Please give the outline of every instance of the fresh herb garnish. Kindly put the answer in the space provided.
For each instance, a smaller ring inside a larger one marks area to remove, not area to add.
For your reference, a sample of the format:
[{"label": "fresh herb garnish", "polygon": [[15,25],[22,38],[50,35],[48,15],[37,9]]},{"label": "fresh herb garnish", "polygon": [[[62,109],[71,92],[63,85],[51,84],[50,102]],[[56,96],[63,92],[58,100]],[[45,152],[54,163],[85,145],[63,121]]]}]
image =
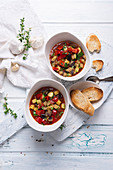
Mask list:
[{"label": "fresh herb garnish", "polygon": [[65,129],[65,125],[63,124],[59,127],[62,131],[63,129],[64,127]]},{"label": "fresh herb garnish", "polygon": [[33,115],[36,116],[37,116],[36,111],[33,111]]},{"label": "fresh herb garnish", "polygon": [[44,110],[44,107],[42,105],[42,110]]},{"label": "fresh herb garnish", "polygon": [[11,108],[8,107],[7,98],[8,97],[4,97],[5,102],[3,104],[4,110],[5,108],[4,114],[8,114],[8,113],[12,115],[10,116],[12,116],[16,119],[17,118],[17,114],[15,113],[14,112]]},{"label": "fresh herb garnish", "polygon": [[[23,19],[20,19],[20,26],[19,35],[18,33],[17,37],[19,41],[20,39],[21,43],[22,41],[25,47],[24,51],[26,52],[30,49],[28,48],[31,48],[31,45],[29,41],[30,37],[31,28],[28,28],[28,30],[25,30],[25,25],[24,24],[25,18],[21,18]],[[24,53],[23,60],[26,60],[28,55],[29,54]]]},{"label": "fresh herb garnish", "polygon": [[60,112],[59,115],[60,116],[64,113],[62,112]]},{"label": "fresh herb garnish", "polygon": [[80,56],[81,57],[84,55],[82,51],[81,52],[77,54],[77,60],[80,60]]},{"label": "fresh herb garnish", "polygon": [[53,54],[50,56],[54,56],[54,52]]},{"label": "fresh herb garnish", "polygon": [[44,118],[45,121],[47,121],[47,118]]},{"label": "fresh herb garnish", "polygon": [[68,64],[66,62],[64,66],[67,67],[68,67]]}]

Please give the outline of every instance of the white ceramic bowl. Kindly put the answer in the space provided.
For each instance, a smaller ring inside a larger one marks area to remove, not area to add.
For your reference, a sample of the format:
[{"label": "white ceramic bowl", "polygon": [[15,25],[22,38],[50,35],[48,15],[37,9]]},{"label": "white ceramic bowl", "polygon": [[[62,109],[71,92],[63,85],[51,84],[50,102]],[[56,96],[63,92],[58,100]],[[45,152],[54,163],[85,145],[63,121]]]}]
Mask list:
[{"label": "white ceramic bowl", "polygon": [[[64,121],[67,115],[68,111],[69,103],[68,99],[68,95],[67,91],[63,85],[57,81],[50,79],[43,79],[45,80],[41,80],[35,83],[30,90],[27,96],[25,106],[25,114],[26,120],[29,125],[29,126],[38,131],[44,132],[48,132],[56,130]],[[62,94],[64,98],[66,107],[64,113],[60,119],[61,120],[59,120],[55,123],[51,125],[42,125],[35,121],[32,116],[30,112],[29,107],[30,100],[32,96],[36,91],[42,87],[47,87],[45,86],[53,87],[59,90]]]},{"label": "white ceramic bowl", "polygon": [[[69,100],[70,104],[74,109],[75,107],[72,102],[71,100],[70,93],[72,90],[79,89],[80,91],[86,88],[91,87],[96,87],[102,89],[99,87],[100,86],[95,83],[90,81],[81,81],[79,82],[78,82],[72,85],[68,90],[69,96]],[[92,103],[93,106],[95,110],[99,108],[103,103],[103,99],[102,97],[99,101]]]},{"label": "white ceramic bowl", "polygon": [[[88,52],[86,48],[80,40],[80,39],[77,38],[77,37],[70,33],[66,32],[61,32],[63,33],[59,33],[50,38],[46,44],[45,50],[45,54],[47,61],[48,66],[50,70],[51,70],[53,74],[57,76],[58,78],[68,81],[72,81],[77,80],[83,77],[89,70],[91,66],[90,58],[88,54]],[[50,52],[54,45],[58,43],[58,42],[65,41],[67,40],[77,43],[83,50],[86,56],[86,62],[84,67],[82,71],[78,74],[74,76],[70,77],[64,77],[55,72],[52,68],[50,63],[49,56]]]}]

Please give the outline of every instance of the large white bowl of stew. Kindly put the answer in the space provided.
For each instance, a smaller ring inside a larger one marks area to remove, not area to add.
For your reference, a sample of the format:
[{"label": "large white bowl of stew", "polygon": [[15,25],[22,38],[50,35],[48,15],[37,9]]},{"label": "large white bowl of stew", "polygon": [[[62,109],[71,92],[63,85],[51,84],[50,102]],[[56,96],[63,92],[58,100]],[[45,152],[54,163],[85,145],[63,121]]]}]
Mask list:
[{"label": "large white bowl of stew", "polygon": [[41,80],[34,84],[32,88],[30,90],[27,96],[25,107],[25,116],[28,124],[34,129],[38,131],[44,132],[48,132],[56,130],[64,121],[67,115],[68,111],[69,102],[68,101],[68,95],[67,91],[63,85],[57,81],[50,79],[43,79],[45,80]]},{"label": "large white bowl of stew", "polygon": [[83,77],[89,70],[91,66],[90,58],[88,54],[88,52],[86,48],[82,42],[76,36],[71,34],[72,33],[65,32],[61,32],[63,33],[59,33],[50,38],[47,43],[45,49],[45,53],[48,65],[53,74],[54,74],[58,77],[64,80],[69,81],[77,80]]}]

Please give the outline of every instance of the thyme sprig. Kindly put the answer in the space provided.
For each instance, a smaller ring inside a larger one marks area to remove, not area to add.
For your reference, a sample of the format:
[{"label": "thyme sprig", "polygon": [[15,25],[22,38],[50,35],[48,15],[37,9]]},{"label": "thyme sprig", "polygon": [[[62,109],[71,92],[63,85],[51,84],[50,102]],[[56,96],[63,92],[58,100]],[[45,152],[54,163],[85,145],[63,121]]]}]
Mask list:
[{"label": "thyme sprig", "polygon": [[30,40],[29,42],[30,36],[31,28],[28,28],[28,30],[25,30],[25,25],[24,24],[25,18],[21,18],[23,19],[20,19],[20,26],[19,35],[18,33],[17,37],[20,42],[22,42],[25,47],[24,51],[25,51],[23,58],[23,60],[26,60],[28,55],[28,54],[25,53],[30,49],[28,48],[31,48]]},{"label": "thyme sprig", "polygon": [[11,108],[8,107],[7,98],[8,97],[4,97],[4,101],[5,101],[3,104],[3,106],[5,110],[4,109],[4,114],[8,114],[8,113],[12,115],[10,116],[12,116],[16,119],[17,118],[17,114],[15,113],[14,112]]}]

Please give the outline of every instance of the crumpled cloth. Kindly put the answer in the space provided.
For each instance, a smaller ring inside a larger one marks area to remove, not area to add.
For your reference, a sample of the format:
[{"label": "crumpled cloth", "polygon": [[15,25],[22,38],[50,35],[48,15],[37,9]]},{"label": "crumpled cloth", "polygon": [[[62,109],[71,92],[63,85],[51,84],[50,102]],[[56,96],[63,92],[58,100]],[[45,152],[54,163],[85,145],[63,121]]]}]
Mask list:
[{"label": "crumpled cloth", "polygon": [[[11,41],[17,37],[18,31],[20,28],[20,19],[25,18],[25,29],[30,27],[32,31],[30,32],[31,36],[32,37],[36,37],[41,36],[45,39],[46,37],[44,29],[37,16],[32,9],[28,1],[26,0],[9,0],[11,1],[6,0],[2,0],[0,4],[0,91],[2,94],[3,90],[3,83],[5,75],[6,75],[13,85],[25,88],[29,88],[34,83],[41,78],[49,78],[53,77],[47,66],[44,54],[44,45],[40,48],[34,51],[31,47],[28,52],[29,55],[26,60],[23,60],[23,54],[21,54],[17,56],[15,56],[10,52],[9,47]],[[15,63],[19,64],[20,68],[17,72],[12,72],[11,69],[11,63]]]}]

